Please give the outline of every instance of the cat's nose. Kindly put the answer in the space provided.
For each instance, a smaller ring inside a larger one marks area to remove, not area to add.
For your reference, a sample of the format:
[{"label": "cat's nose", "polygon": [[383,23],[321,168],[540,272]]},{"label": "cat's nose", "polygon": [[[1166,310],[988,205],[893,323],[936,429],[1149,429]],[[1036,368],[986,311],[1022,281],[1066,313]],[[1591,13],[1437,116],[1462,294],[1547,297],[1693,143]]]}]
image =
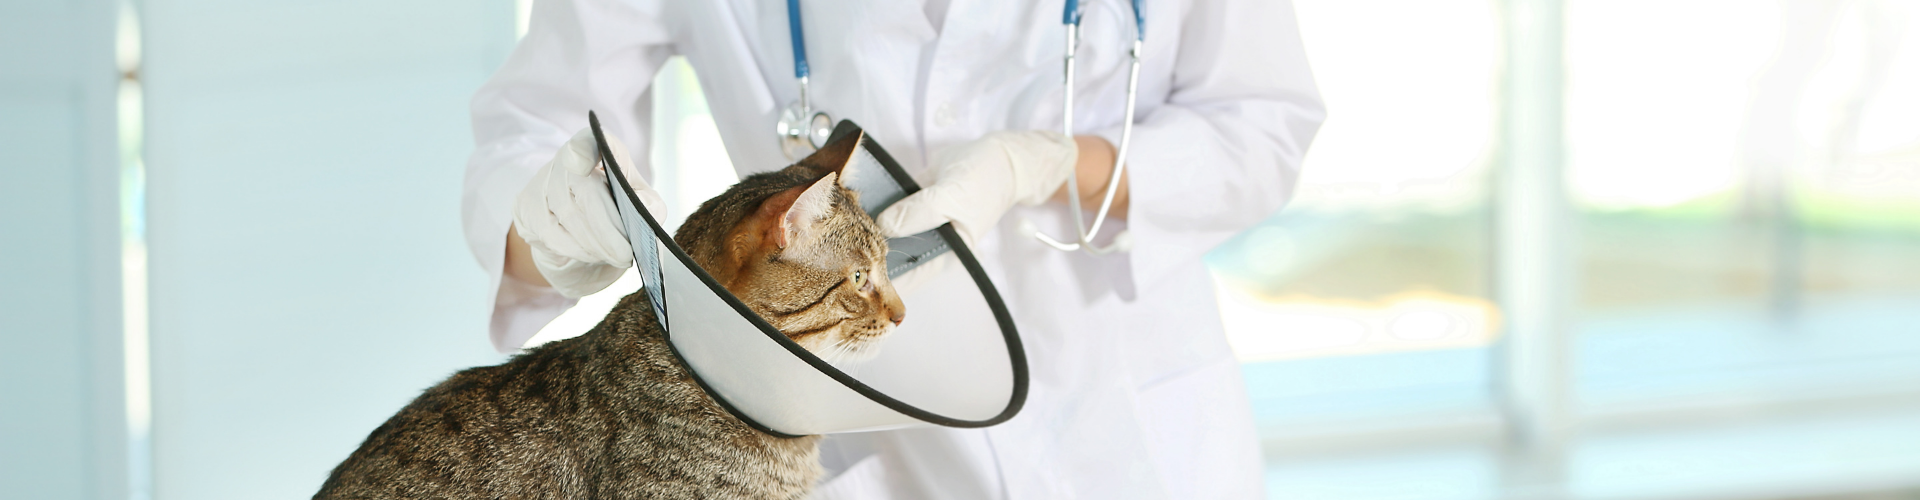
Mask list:
[{"label": "cat's nose", "polygon": [[897,327],[903,322],[905,311],[904,303],[892,287],[889,285],[880,288],[880,293],[883,306],[889,314],[889,318]]}]

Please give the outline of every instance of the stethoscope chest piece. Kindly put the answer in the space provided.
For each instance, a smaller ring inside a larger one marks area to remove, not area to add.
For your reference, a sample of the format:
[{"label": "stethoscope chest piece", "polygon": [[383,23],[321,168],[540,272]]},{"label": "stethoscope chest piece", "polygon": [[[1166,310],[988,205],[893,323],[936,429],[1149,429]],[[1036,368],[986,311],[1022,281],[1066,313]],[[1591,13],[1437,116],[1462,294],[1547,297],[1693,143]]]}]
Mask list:
[{"label": "stethoscope chest piece", "polygon": [[788,159],[796,161],[807,156],[826,144],[836,124],[828,114],[814,110],[808,95],[808,85],[810,71],[806,56],[804,39],[800,18],[798,0],[788,0],[787,4],[795,74],[799,92],[798,99],[783,110],[776,124],[776,131],[781,143],[781,149]]},{"label": "stethoscope chest piece", "polygon": [[802,102],[796,102],[783,110],[775,128],[781,142],[782,151],[791,161],[805,157],[823,146],[832,133],[834,124],[830,116],[823,112],[812,111]]}]

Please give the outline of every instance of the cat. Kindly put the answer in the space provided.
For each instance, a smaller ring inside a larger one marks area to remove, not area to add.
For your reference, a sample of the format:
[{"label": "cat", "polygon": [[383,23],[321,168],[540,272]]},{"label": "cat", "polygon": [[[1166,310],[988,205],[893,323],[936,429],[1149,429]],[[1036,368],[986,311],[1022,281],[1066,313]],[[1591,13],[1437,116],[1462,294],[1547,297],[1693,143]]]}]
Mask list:
[{"label": "cat", "polygon": [[[713,401],[672,352],[644,292],[626,296],[599,325],[581,336],[540,346],[499,365],[467,369],[432,387],[371,433],[364,443],[331,473],[314,499],[470,498],[475,499],[800,499],[808,495],[822,473],[818,458],[818,436],[781,438],[752,429]],[[674,236],[692,259],[757,314],[811,352],[834,360],[871,356],[875,345],[904,319],[904,307],[886,275],[886,239],[858,204],[857,193],[844,187],[844,171],[861,134],[849,134],[786,169],[748,176],[692,213]]]}]

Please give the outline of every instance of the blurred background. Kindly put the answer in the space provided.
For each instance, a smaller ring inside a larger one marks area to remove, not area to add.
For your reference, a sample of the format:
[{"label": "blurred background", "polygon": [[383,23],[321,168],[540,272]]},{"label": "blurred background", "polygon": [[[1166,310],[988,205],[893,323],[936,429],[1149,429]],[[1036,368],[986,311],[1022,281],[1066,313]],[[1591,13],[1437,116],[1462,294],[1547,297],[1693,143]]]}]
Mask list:
[{"label": "blurred background", "polygon": [[[1244,364],[1275,499],[1920,499],[1920,90],[1920,3],[1893,0],[1295,0],[1307,49],[1329,111],[1291,206],[1210,254],[1230,340]],[[501,361],[484,340],[488,291],[460,234],[458,201],[470,140],[465,101],[511,50],[528,11],[525,1],[0,0],[0,340],[0,498],[147,499],[305,498],[371,429],[424,388],[461,367]],[[654,82],[656,184],[668,200],[668,224],[734,180],[692,71],[675,61]],[[534,342],[578,334],[636,282],[627,279],[551,324]]]}]

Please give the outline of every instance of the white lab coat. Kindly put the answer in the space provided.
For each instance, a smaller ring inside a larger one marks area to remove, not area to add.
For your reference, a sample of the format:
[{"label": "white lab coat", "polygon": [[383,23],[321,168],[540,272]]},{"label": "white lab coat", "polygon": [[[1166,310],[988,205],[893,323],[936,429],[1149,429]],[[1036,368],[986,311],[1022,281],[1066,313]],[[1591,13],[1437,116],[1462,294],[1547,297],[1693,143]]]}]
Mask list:
[{"label": "white lab coat", "polygon": [[[1137,125],[1129,159],[1131,207],[1120,224],[1135,239],[1132,252],[1106,256],[1053,251],[1014,232],[1018,220],[1030,218],[1051,235],[1071,235],[1064,206],[1018,207],[975,247],[1015,318],[1029,356],[1032,389],[1023,412],[1007,423],[984,430],[930,428],[833,436],[822,449],[830,476],[816,496],[823,498],[1256,498],[1263,489],[1258,444],[1237,365],[1224,341],[1203,253],[1279,209],[1290,196],[1303,155],[1324,114],[1302,50],[1291,4],[1285,0],[1147,0],[1143,8],[1147,23]],[[784,0],[537,0],[526,37],[472,102],[476,147],[466,174],[464,226],[476,257],[499,284],[511,202],[533,172],[597,110],[604,125],[633,149],[638,170],[647,176],[651,77],[671,55],[684,55],[695,69],[730,157],[741,175],[786,166],[773,130],[779,111],[796,97]],[[925,184],[927,152],[1003,129],[1057,129],[1060,123],[1062,2],[952,0],[938,28],[920,2],[896,0],[801,1],[815,107],[859,123]],[[1076,133],[1101,135],[1117,145],[1125,97],[1128,10],[1123,0],[1096,0],[1087,6],[1076,98]],[[549,291],[508,282],[498,287],[490,338],[502,352],[514,350],[572,302]]]}]

